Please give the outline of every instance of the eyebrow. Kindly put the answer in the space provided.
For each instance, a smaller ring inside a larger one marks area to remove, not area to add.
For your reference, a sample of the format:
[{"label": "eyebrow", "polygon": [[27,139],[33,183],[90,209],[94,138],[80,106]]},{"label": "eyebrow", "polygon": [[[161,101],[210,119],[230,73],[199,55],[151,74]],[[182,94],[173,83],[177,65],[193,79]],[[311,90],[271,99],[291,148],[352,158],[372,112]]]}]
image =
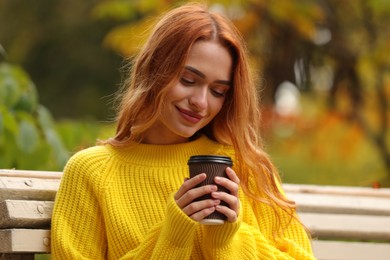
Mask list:
[{"label": "eyebrow", "polygon": [[[195,68],[190,66],[185,66],[185,70],[186,69],[194,73],[200,77],[204,79],[206,78],[205,74],[204,74]],[[232,85],[231,81],[227,80],[217,80],[214,82],[221,84],[226,85],[230,87]]]}]

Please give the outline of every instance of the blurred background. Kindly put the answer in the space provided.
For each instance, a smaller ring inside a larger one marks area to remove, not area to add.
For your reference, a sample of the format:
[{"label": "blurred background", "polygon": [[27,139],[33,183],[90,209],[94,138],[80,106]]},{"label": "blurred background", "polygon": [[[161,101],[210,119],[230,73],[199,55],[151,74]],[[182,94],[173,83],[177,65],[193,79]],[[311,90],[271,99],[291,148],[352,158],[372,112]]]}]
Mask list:
[{"label": "blurred background", "polygon": [[[210,8],[231,18],[247,40],[252,65],[262,91],[263,135],[265,146],[279,169],[284,182],[300,183],[381,187],[390,186],[390,109],[390,0],[229,0],[210,1]],[[142,44],[155,17],[170,8],[186,1],[138,0],[0,0],[0,168],[60,170],[74,152],[95,144],[98,139],[104,139],[113,135],[115,111],[113,101],[123,79],[124,60],[130,58]]]}]

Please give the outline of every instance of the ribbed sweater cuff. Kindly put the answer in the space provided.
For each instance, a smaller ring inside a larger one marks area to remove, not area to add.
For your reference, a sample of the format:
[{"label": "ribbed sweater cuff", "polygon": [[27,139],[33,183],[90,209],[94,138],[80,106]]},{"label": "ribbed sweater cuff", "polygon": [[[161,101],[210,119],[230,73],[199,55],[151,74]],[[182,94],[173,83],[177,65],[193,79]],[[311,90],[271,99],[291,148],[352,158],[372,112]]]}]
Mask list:
[{"label": "ribbed sweater cuff", "polygon": [[185,214],[183,212],[177,205],[174,199],[174,194],[171,194],[168,199],[167,204],[166,219],[162,229],[162,235],[168,239],[173,246],[180,247],[186,247],[193,246],[196,230],[196,228],[199,223],[194,221]]},{"label": "ribbed sweater cuff", "polygon": [[228,222],[226,221],[223,225],[219,225],[211,226],[203,225],[203,226],[205,233],[205,243],[210,244],[218,247],[222,246],[226,246],[232,240],[242,224],[241,211],[238,218],[236,222]]}]

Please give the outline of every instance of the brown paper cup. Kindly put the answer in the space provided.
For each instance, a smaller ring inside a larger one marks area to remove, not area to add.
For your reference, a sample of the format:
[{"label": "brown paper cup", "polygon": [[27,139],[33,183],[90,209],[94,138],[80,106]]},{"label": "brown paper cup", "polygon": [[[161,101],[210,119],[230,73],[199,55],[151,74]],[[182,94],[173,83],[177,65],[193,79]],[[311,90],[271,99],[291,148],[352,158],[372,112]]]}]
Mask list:
[{"label": "brown paper cup", "polygon": [[[233,165],[231,158],[226,156],[212,155],[198,155],[194,156],[191,156],[188,162],[190,177],[191,178],[201,173],[206,173],[207,177],[203,182],[198,185],[197,187],[212,184],[217,185],[219,191],[223,191],[229,193],[229,190],[228,190],[214,182],[214,178],[217,176],[223,177],[227,177],[225,170]],[[210,225],[214,225],[223,224],[227,217],[223,214],[215,211],[200,222],[203,224]],[[195,199],[195,201],[210,199],[212,195],[208,194]],[[228,206],[224,201],[221,201],[221,205]]]}]

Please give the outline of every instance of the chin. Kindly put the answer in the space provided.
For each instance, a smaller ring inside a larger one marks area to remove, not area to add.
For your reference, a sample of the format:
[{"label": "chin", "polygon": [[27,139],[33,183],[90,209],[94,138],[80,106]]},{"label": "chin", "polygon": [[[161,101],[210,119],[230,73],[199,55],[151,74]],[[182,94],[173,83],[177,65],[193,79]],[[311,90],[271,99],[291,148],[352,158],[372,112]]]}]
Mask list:
[{"label": "chin", "polygon": [[190,132],[186,131],[184,132],[178,133],[178,135],[184,138],[190,138],[196,135],[197,133],[197,131],[192,131]]},{"label": "chin", "polygon": [[184,138],[190,138],[195,135],[196,135],[196,132],[194,133],[182,134],[181,136]]}]

